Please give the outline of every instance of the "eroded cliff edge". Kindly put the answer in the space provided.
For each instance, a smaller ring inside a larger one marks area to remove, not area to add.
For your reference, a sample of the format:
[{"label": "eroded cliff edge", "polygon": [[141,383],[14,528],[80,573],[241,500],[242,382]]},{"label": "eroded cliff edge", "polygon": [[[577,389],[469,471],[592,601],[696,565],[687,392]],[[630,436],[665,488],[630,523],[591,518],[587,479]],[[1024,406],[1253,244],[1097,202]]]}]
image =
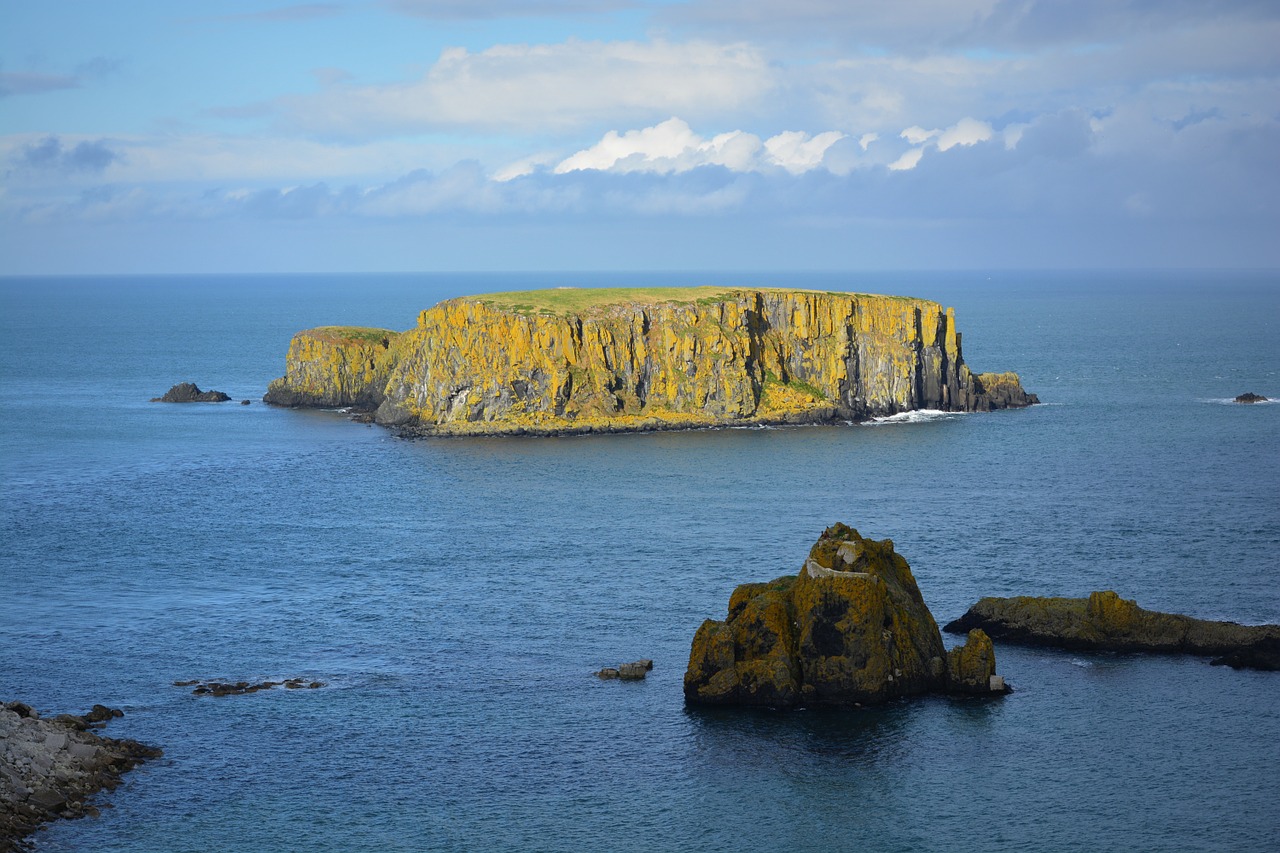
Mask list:
[{"label": "eroded cliff edge", "polygon": [[400,334],[387,330],[328,327],[300,332],[291,342],[285,376],[271,383],[265,401],[282,405],[347,406],[376,411],[376,420],[411,434],[462,434],[600,432],[739,424],[861,420],[913,410],[984,411],[1038,403],[1013,373],[973,374],[964,362],[953,312],[932,301],[899,297],[782,289],[668,288],[534,291],[450,299],[420,313],[416,328]]}]

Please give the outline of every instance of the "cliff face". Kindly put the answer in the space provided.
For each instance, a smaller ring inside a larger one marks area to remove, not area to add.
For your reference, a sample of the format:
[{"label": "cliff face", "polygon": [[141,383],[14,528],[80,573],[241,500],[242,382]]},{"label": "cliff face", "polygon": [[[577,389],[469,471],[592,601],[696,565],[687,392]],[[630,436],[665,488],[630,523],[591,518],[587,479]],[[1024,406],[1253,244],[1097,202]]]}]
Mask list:
[{"label": "cliff face", "polygon": [[[565,312],[536,307],[541,292],[528,293],[532,306],[484,296],[449,300],[420,313],[417,327],[384,348],[383,359],[346,341],[336,344],[310,330],[294,338],[285,377],[273,383],[267,400],[292,405],[351,405],[376,400],[378,421],[425,433],[601,431],[735,423],[855,420],[924,408],[967,411],[1030,405],[1038,400],[1023,391],[1015,374],[972,374],[964,362],[952,312],[933,302],[895,297],[787,290],[724,291],[695,298],[684,301],[646,298],[645,292]],[[307,399],[350,400],[344,403],[306,403]]]},{"label": "cliff face", "polygon": [[286,375],[271,382],[264,400],[278,405],[293,406],[374,408],[382,402],[385,385],[396,357],[391,345],[400,337],[400,333],[388,330],[352,327],[321,327],[297,333],[292,339],[286,361]]},{"label": "cliff face", "polygon": [[995,658],[991,642],[981,630],[972,632],[965,645],[948,653],[905,559],[894,551],[893,542],[864,539],[852,528],[839,523],[825,531],[812,549],[799,575],[737,586],[730,598],[726,621],[706,620],[694,635],[684,685],[686,700],[695,704],[782,707],[843,707],[935,692],[986,694],[1004,692],[1003,681],[993,681]]}]

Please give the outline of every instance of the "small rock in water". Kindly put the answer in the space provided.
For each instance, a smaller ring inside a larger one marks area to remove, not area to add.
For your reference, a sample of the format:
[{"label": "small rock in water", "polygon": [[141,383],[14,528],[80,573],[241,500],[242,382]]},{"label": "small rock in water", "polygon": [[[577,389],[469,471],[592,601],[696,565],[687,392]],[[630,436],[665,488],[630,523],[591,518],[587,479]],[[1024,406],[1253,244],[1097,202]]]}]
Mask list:
[{"label": "small rock in water", "polygon": [[647,672],[653,668],[653,661],[649,659],[642,659],[631,663],[624,663],[616,667],[607,667],[595,673],[599,678],[604,679],[639,680],[645,678]]},{"label": "small rock in water", "polygon": [[183,382],[173,386],[163,396],[151,399],[151,402],[182,403],[195,402],[225,402],[231,400],[230,396],[220,391],[202,391],[196,384],[189,382]]},{"label": "small rock in water", "polygon": [[1248,404],[1268,401],[1267,397],[1251,392],[1246,392],[1234,398],[1234,402]]}]

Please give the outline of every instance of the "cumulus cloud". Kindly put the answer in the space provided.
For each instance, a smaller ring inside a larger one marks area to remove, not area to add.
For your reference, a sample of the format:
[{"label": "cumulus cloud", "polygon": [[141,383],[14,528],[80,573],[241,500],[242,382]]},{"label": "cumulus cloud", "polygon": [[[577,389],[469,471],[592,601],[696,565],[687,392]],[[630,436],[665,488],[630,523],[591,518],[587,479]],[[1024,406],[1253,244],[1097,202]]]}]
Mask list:
[{"label": "cumulus cloud", "polygon": [[559,44],[501,44],[476,53],[460,47],[446,49],[421,80],[387,85],[337,85],[310,96],[296,96],[276,102],[272,108],[296,129],[343,136],[453,128],[524,130],[564,130],[621,118],[691,112],[701,115],[729,112],[757,100],[774,86],[773,74],[763,56],[749,45],[705,42],[627,41],[606,42],[570,40]]},{"label": "cumulus cloud", "polygon": [[[674,117],[654,126],[625,132],[609,131],[598,143],[559,162],[552,171],[562,174],[583,170],[626,172],[678,173],[704,166],[720,166],[735,172],[745,172],[781,168],[793,174],[799,174],[821,166],[826,150],[845,135],[831,130],[812,136],[800,131],[785,131],[763,141],[756,135],[739,130],[723,133],[707,139],[696,134],[685,121]],[[504,174],[514,178],[513,170],[505,170]]]}]

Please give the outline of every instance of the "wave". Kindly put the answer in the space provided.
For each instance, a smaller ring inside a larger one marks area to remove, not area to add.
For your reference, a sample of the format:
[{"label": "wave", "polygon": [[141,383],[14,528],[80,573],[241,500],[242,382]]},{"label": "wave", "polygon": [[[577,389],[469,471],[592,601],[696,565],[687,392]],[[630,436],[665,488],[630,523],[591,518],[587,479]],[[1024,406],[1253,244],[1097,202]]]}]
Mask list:
[{"label": "wave", "polygon": [[894,415],[876,418],[864,422],[864,426],[879,426],[883,425],[923,423],[958,419],[969,413],[927,409],[923,409],[899,413]]}]

